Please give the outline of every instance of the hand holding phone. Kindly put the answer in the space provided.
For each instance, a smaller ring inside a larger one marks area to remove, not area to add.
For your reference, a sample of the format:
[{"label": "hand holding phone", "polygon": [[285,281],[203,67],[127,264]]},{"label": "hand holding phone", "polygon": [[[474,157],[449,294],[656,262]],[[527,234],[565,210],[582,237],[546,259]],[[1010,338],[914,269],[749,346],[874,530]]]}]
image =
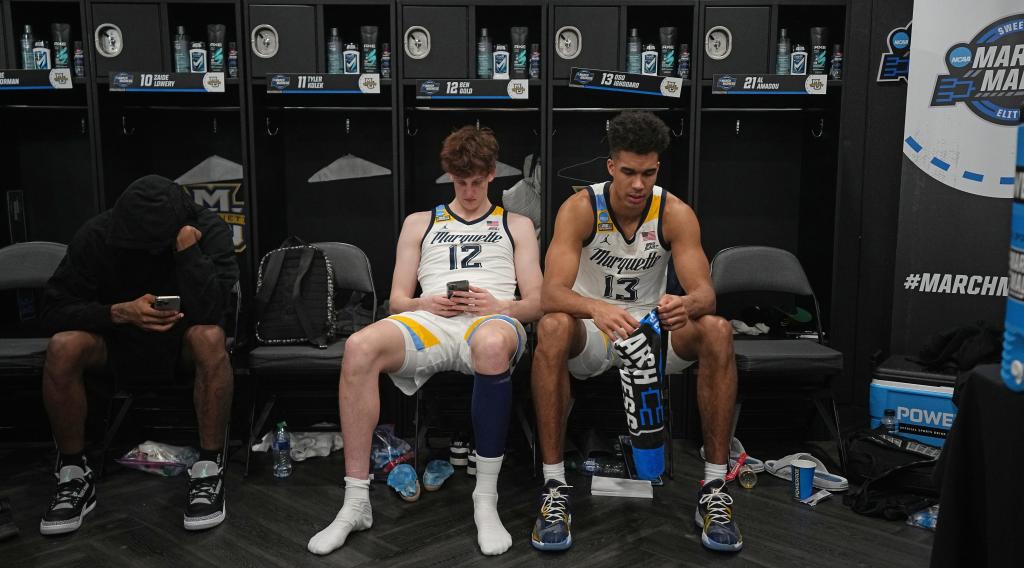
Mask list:
[{"label": "hand holding phone", "polygon": [[468,280],[461,280],[457,281],[451,281],[447,283],[447,298],[451,300],[453,293],[458,291],[465,292],[469,292],[469,284]]},{"label": "hand holding phone", "polygon": [[181,300],[180,296],[157,296],[152,305],[154,309],[162,311],[179,312],[181,305]]}]

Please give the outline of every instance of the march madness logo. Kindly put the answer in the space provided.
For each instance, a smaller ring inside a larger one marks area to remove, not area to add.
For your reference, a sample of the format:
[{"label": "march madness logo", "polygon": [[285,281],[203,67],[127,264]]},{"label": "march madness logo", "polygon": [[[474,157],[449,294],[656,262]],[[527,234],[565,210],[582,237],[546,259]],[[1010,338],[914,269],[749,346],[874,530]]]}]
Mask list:
[{"label": "march madness logo", "polygon": [[938,75],[931,102],[932,107],[951,106],[962,102],[978,116],[994,124],[1011,126],[1017,125],[1020,119],[1020,106],[1024,99],[1024,23],[1024,13],[1003,18],[987,26],[968,43],[958,43],[949,48],[946,54],[945,62],[949,75]]},{"label": "march madness logo", "polygon": [[241,188],[241,181],[231,182],[206,183],[190,184],[183,186],[192,196],[196,204],[217,213],[229,225],[232,231],[235,253],[245,252],[246,244],[244,239],[245,213],[245,203]]},{"label": "march madness logo", "polygon": [[878,71],[877,82],[887,82],[906,81],[909,73],[910,51],[912,32],[912,24],[908,23],[906,27],[898,27],[891,30],[887,37],[887,52],[882,54]]}]

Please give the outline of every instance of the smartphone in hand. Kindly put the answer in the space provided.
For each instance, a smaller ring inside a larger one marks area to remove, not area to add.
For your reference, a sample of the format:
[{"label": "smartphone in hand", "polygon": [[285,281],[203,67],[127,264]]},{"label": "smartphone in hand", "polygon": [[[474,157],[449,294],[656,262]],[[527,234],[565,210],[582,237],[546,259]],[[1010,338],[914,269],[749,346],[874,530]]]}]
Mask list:
[{"label": "smartphone in hand", "polygon": [[158,296],[151,306],[155,309],[162,311],[168,311],[179,312],[181,307],[181,300],[180,296]]},{"label": "smartphone in hand", "polygon": [[469,292],[469,284],[468,280],[460,280],[458,281],[452,281],[447,283],[447,298],[451,299],[453,292],[460,291],[465,292]]}]

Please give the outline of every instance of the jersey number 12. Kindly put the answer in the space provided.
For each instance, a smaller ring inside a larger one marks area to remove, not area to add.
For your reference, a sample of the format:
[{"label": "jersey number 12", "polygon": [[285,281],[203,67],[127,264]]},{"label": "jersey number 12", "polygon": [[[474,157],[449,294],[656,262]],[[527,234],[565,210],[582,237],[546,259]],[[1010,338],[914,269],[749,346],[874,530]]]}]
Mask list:
[{"label": "jersey number 12", "polygon": [[450,270],[455,270],[458,268],[480,268],[483,266],[478,262],[472,262],[482,251],[482,246],[478,244],[465,244],[461,246],[461,251],[464,255],[461,259],[461,264],[459,260],[460,245],[451,245],[449,248]]}]

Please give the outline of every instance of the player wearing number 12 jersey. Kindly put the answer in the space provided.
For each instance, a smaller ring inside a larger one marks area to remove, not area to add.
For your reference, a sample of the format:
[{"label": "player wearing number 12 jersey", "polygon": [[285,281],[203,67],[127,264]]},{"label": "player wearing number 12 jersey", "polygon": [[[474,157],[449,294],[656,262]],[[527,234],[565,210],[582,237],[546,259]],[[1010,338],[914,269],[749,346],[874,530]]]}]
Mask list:
[{"label": "player wearing number 12 jersey", "polygon": [[[473,497],[478,546],[485,555],[502,554],[513,542],[497,514],[497,478],[502,464],[511,405],[511,371],[527,346],[523,324],[539,319],[541,279],[538,247],[532,222],[526,217],[508,213],[488,200],[488,185],[495,177],[498,144],[490,130],[466,125],[445,138],[441,154],[441,166],[454,180],[455,200],[407,217],[399,238],[390,301],[392,316],[360,330],[346,341],[339,393],[346,471],[344,504],[332,523],[309,540],[308,550],[324,555],[343,545],[350,532],[369,529],[373,522],[369,498],[369,464],[373,432],[379,417],[378,374],[388,372],[401,391],[412,396],[435,372],[455,370],[474,375],[471,411],[477,459],[477,479]],[[448,294],[448,282],[468,281],[468,290]],[[417,282],[423,293],[416,297]]]},{"label": "player wearing number 12 jersey", "polygon": [[[705,547],[732,552],[742,548],[742,539],[733,518],[732,499],[724,487],[737,381],[730,323],[714,314],[716,302],[707,260],[700,242],[700,228],[694,212],[682,201],[654,184],[660,167],[659,156],[669,144],[668,127],[651,113],[627,112],[610,121],[608,135],[610,154],[607,165],[611,180],[582,190],[565,201],[557,214],[553,239],[548,249],[542,296],[544,315],[538,326],[538,342],[532,366],[532,393],[536,410],[545,485],[531,541],[540,550],[565,550],[572,545],[570,498],[562,459],[565,418],[569,400],[569,374],[582,380],[621,365],[611,342],[634,333],[642,316],[655,308],[668,338],[665,373],[675,373],[699,359],[698,397],[706,448],[705,482],[698,495],[696,522],[702,528]],[[686,294],[682,296],[665,294],[670,257]]]}]

